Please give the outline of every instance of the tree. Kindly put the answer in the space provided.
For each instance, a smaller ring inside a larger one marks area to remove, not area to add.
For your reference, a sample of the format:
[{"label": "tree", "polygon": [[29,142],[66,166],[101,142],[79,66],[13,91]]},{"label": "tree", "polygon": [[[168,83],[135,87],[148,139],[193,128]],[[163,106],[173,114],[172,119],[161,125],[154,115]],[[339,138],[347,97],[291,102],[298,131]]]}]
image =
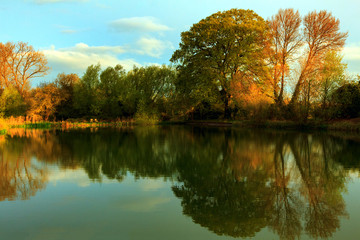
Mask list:
[{"label": "tree", "polygon": [[80,80],[80,79],[77,74],[68,74],[62,73],[57,75],[57,77],[55,81],[55,86],[59,89],[60,93],[60,95],[64,98],[58,106],[57,105],[56,111],[56,115],[57,119],[66,119],[68,118],[77,116],[77,113],[75,112],[74,105],[74,88],[76,84],[79,84]]},{"label": "tree", "polygon": [[126,77],[127,102],[130,102],[135,110],[140,113],[150,114],[158,114],[159,111],[166,111],[164,104],[168,101],[174,91],[174,84],[176,77],[176,72],[174,68],[164,65],[162,66],[154,66],[140,67],[142,68],[135,67],[130,71],[128,73]]},{"label": "tree", "polygon": [[226,118],[230,116],[229,103],[231,99],[230,86],[232,81],[255,81],[261,79],[261,75],[264,71],[264,57],[263,50],[266,45],[266,39],[267,23],[252,10],[232,9],[224,12],[218,12],[208,17],[193,25],[190,30],[182,33],[181,38],[180,49],[176,50],[170,61],[178,63],[179,74],[184,76],[179,79],[177,84],[183,87],[184,93],[195,99],[199,102],[197,98],[197,94],[206,95],[219,99],[224,104],[224,114]]},{"label": "tree", "polygon": [[112,117],[119,117],[122,113],[121,109],[122,105],[120,100],[122,91],[124,91],[124,85],[125,71],[121,65],[117,65],[114,67],[109,67],[102,71],[100,75],[100,82],[99,87],[100,91],[105,98],[104,102],[102,106],[102,112],[103,116]]},{"label": "tree", "polygon": [[346,76],[345,75],[345,71],[348,65],[342,62],[343,57],[335,51],[330,51],[325,55],[323,64],[322,65],[320,75],[321,80],[320,81],[319,95],[320,95],[323,110],[327,107],[329,103],[331,94],[338,88],[344,84]]},{"label": "tree", "polygon": [[300,74],[297,80],[290,104],[293,105],[298,101],[302,87],[307,80],[313,78],[319,70],[321,66],[321,62],[329,51],[338,51],[344,46],[348,33],[340,33],[340,21],[324,10],[319,12],[314,11],[307,14],[304,18],[304,23],[305,27],[304,32],[304,40],[306,44],[306,55],[301,61]]},{"label": "tree", "polygon": [[360,84],[358,83],[347,83],[335,90],[331,97],[332,107],[334,112],[333,115],[336,118],[340,117],[341,118],[351,118],[358,117],[360,113],[360,104],[359,106],[360,98]]},{"label": "tree", "polygon": [[25,91],[30,88],[30,82],[33,78],[40,77],[46,75],[49,69],[46,65],[47,61],[43,53],[39,51],[35,51],[34,48],[26,43],[22,42],[15,43],[7,42],[6,44],[0,43],[0,81],[2,86],[5,87],[14,86],[18,91],[23,98],[25,95]]},{"label": "tree", "polygon": [[276,15],[271,18],[269,22],[270,36],[273,42],[269,56],[270,61],[272,65],[272,82],[274,97],[275,102],[279,105],[283,105],[285,85],[285,79],[289,73],[289,64],[293,62],[296,58],[296,54],[303,44],[302,40],[302,36],[300,32],[300,28],[302,20],[298,11],[295,12],[293,9],[280,9]]},{"label": "tree", "polygon": [[74,102],[74,107],[78,110],[81,115],[91,115],[95,116],[99,115],[101,109],[102,99],[99,99],[102,97],[98,91],[98,88],[100,84],[100,80],[99,77],[101,68],[100,64],[96,64],[98,65],[93,65],[89,66],[78,84],[75,85],[74,94],[75,101]]},{"label": "tree", "polygon": [[60,90],[56,85],[55,83],[50,83],[46,84],[42,84],[37,88],[32,91],[32,99],[31,97],[32,103],[31,109],[29,115],[34,116],[36,115],[41,116],[46,122],[50,117],[54,116],[56,109],[60,104],[63,100],[64,101],[66,96],[62,95]]}]

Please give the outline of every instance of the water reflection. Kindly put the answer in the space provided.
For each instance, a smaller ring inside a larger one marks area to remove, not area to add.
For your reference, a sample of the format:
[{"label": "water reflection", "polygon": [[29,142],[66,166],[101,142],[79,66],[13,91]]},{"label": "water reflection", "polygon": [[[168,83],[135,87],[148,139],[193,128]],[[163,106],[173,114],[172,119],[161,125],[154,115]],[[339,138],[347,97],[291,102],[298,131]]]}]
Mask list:
[{"label": "water reflection", "polygon": [[[7,141],[4,136],[0,136],[0,201],[7,200],[12,200],[19,199],[26,200],[35,195],[38,190],[45,188],[47,180],[47,170],[45,166],[38,165],[35,161],[31,161],[31,155],[28,154],[29,149],[26,145],[26,142],[36,140],[36,138],[26,138],[20,137],[16,133],[16,141]],[[23,131],[19,132],[23,134]]]},{"label": "water reflection", "polygon": [[360,165],[356,154],[359,148],[359,142],[322,134],[293,133],[209,128],[205,129],[193,127],[152,127],[154,128],[79,130],[66,131],[12,130],[8,136],[0,136],[0,200],[28,199],[45,187],[48,177],[47,167],[55,163],[63,168],[83,169],[92,181],[101,181],[104,177],[117,180],[121,183],[129,171],[136,178],[150,177],[170,179],[174,181],[172,189],[174,193],[181,201],[184,214],[190,216],[194,222],[217,234],[235,237],[251,237],[267,226],[282,239],[294,239],[306,234],[313,238],[330,238],[340,227],[340,220],[348,215],[342,194],[346,191],[346,185],[349,180],[349,169],[357,172]]}]

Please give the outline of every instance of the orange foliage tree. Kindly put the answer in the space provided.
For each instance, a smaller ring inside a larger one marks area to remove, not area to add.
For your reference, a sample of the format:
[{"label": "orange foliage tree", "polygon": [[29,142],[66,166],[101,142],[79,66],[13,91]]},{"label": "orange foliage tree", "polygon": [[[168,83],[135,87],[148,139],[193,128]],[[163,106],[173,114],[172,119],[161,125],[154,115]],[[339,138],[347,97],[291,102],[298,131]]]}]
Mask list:
[{"label": "orange foliage tree", "polygon": [[284,98],[285,80],[289,72],[289,64],[293,62],[296,58],[296,54],[303,44],[302,40],[302,36],[300,30],[301,23],[302,21],[299,12],[292,9],[280,9],[276,15],[272,17],[269,21],[270,37],[273,43],[269,56],[269,60],[272,66],[272,79],[271,84],[273,89],[274,95],[274,99],[277,104],[282,105]]},{"label": "orange foliage tree", "polygon": [[47,74],[49,67],[47,67],[47,61],[43,53],[39,51],[34,50],[34,48],[26,43],[22,42],[15,43],[9,42],[4,44],[0,42],[0,87],[5,88],[13,85],[24,98],[26,92],[30,87],[30,81],[34,78],[43,76]]},{"label": "orange foliage tree", "polygon": [[290,104],[292,105],[298,101],[302,87],[307,80],[314,77],[321,68],[321,63],[328,51],[339,51],[344,46],[348,33],[344,33],[340,32],[340,21],[337,19],[330,13],[324,10],[319,12],[314,11],[307,14],[304,18],[304,39],[306,46],[306,53],[305,58],[301,59],[300,75],[297,80]]}]

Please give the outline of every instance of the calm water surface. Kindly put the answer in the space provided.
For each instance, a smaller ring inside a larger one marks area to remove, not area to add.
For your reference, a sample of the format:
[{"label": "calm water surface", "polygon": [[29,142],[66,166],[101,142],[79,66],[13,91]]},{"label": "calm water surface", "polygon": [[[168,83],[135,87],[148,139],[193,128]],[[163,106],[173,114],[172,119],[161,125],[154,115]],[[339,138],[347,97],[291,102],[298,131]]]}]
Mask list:
[{"label": "calm water surface", "polygon": [[360,234],[360,180],[359,176],[360,160],[360,136],[341,137],[323,133],[282,132],[213,128],[172,126],[128,129],[93,129],[60,131],[26,130],[12,129],[7,136],[0,136],[0,239],[231,239],[235,238],[274,239],[357,239]]}]

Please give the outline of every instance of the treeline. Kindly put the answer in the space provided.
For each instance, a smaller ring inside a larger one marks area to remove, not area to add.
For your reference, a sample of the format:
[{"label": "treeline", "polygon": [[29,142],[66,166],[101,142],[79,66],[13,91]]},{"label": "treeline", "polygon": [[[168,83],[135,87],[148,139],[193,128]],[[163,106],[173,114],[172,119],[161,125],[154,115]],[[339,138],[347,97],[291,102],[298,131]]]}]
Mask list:
[{"label": "treeline", "polygon": [[135,118],[146,121],[155,121],[169,119],[172,114],[172,95],[174,91],[173,82],[176,76],[176,72],[174,68],[163,65],[164,66],[134,67],[132,70],[127,72],[119,65],[101,70],[100,64],[89,66],[84,74],[81,78],[75,74],[67,74],[63,73],[58,75],[54,82],[47,83],[43,83],[21,95],[15,86],[6,87],[2,92],[1,97],[1,104],[0,109],[4,117],[17,116],[26,116],[30,120],[38,121],[45,120],[65,120],[70,118],[99,119],[105,120],[124,119],[130,119]]},{"label": "treeline", "polygon": [[36,77],[42,77],[48,72],[46,57],[25,43],[0,43],[0,117],[23,116],[33,120],[63,120],[71,118],[92,118],[105,119],[134,118],[152,121],[175,119],[242,119],[265,120],[272,119],[304,121],[310,118],[328,119],[358,117],[360,112],[358,105],[360,98],[359,78],[349,76],[346,72],[347,65],[342,62],[342,52],[348,33],[340,32],[340,21],[326,11],[313,11],[302,17],[299,12],[292,9],[280,9],[276,15],[266,21],[252,10],[233,9],[216,13],[193,25],[190,30],[182,33],[179,49],[174,52],[170,60],[174,65],[135,67],[127,72],[119,65],[101,70],[100,65],[90,65],[81,78],[75,74],[59,74],[53,82],[40,84],[37,88],[31,88],[31,80]]}]

